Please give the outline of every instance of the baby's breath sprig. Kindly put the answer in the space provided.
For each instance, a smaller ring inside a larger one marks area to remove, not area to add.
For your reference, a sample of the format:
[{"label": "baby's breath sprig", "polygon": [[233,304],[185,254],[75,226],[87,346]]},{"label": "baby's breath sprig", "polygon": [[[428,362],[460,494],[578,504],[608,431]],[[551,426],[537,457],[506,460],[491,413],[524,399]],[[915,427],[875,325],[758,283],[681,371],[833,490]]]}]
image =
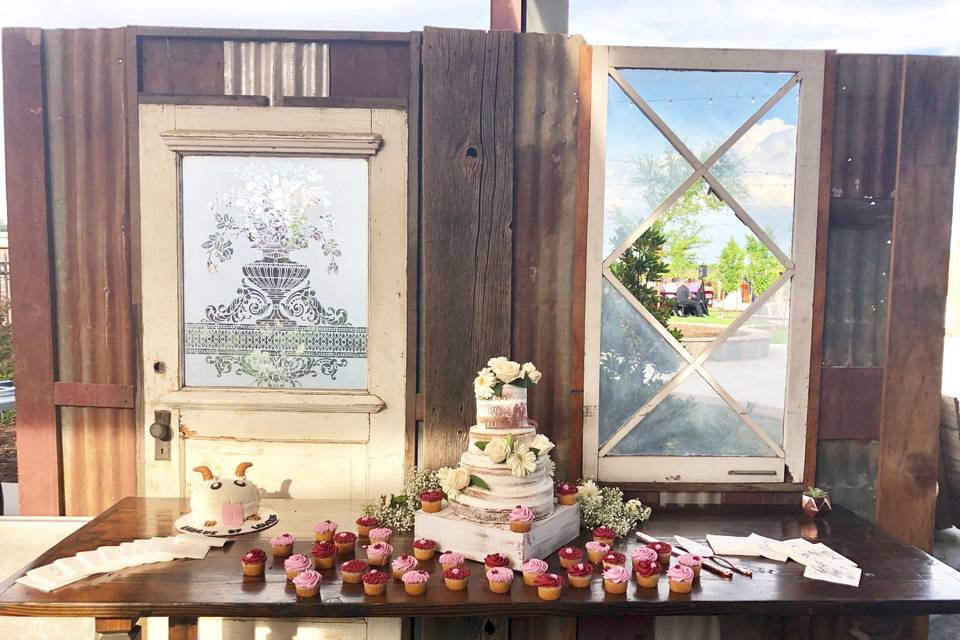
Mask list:
[{"label": "baby's breath sprig", "polygon": [[361,507],[362,515],[376,517],[381,525],[388,527],[399,533],[409,532],[413,527],[415,514],[420,505],[420,494],[428,491],[441,489],[434,470],[412,468],[406,473],[404,492],[401,494],[381,495],[378,499],[365,502]]},{"label": "baby's breath sprig", "polygon": [[577,499],[580,505],[582,526],[588,529],[592,529],[599,526],[607,526],[614,530],[618,536],[624,536],[638,524],[647,520],[651,514],[651,508],[643,505],[639,500],[633,499],[624,502],[622,489],[615,487],[599,487],[593,480],[589,479],[580,483],[578,487]]}]

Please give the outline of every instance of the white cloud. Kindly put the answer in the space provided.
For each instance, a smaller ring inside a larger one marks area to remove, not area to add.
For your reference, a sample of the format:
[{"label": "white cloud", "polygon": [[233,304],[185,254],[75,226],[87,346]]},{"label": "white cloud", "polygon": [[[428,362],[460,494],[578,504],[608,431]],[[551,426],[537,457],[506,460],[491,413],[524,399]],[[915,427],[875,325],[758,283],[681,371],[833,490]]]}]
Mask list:
[{"label": "white cloud", "polygon": [[768,118],[758,123],[744,134],[731,151],[739,158],[743,173],[742,179],[746,193],[741,204],[765,207],[789,207],[793,205],[794,186],[793,177],[795,163],[797,126],[785,122],[780,118]]}]

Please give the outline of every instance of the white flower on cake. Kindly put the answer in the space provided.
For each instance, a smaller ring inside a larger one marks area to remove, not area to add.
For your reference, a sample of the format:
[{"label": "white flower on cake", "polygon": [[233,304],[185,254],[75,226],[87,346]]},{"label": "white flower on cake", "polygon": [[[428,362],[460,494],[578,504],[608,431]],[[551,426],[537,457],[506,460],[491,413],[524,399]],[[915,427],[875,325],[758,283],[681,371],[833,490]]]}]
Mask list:
[{"label": "white flower on cake", "polygon": [[547,474],[552,478],[555,474],[556,466],[555,462],[549,457],[545,459],[544,463]]},{"label": "white flower on cake", "polygon": [[488,362],[488,366],[501,382],[508,384],[522,377],[522,367],[518,362],[511,361],[504,357],[491,358]]},{"label": "white flower on cake", "polygon": [[442,491],[446,494],[449,499],[456,499],[459,495],[461,490],[470,484],[470,478],[469,474],[465,469],[458,467],[452,468],[444,467],[437,470],[436,475]]},{"label": "white flower on cake", "polygon": [[551,442],[548,437],[542,434],[537,434],[529,446],[532,449],[536,449],[538,452],[537,457],[542,458],[547,457],[549,454],[555,447],[554,443]]},{"label": "white flower on cake", "polygon": [[512,452],[506,461],[510,465],[512,475],[523,478],[535,470],[537,457],[526,444],[518,443],[514,447]]},{"label": "white flower on cake", "polygon": [[484,451],[493,463],[503,463],[507,458],[510,453],[510,446],[503,438],[498,438],[488,442],[484,450]]},{"label": "white flower on cake", "polygon": [[600,493],[599,488],[593,480],[586,480],[578,488],[578,498],[586,500],[598,497]]},{"label": "white flower on cake", "polygon": [[480,399],[490,399],[495,395],[495,391],[494,387],[497,381],[496,376],[488,367],[478,372],[478,376],[474,379],[474,388],[476,397]]},{"label": "white flower on cake", "polygon": [[534,384],[538,383],[542,375],[532,362],[527,362],[522,365],[522,371],[530,380]]}]

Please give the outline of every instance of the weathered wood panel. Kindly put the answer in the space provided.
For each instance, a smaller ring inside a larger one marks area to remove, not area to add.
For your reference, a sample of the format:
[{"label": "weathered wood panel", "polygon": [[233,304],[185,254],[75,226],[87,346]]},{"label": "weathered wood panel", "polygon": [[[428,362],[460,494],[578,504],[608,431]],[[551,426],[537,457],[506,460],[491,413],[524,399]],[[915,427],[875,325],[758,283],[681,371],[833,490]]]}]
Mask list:
[{"label": "weathered wood panel", "polygon": [[423,83],[422,128],[422,263],[424,343],[424,416],[422,464],[431,467],[454,463],[467,445],[466,432],[475,419],[475,403],[470,381],[490,356],[510,354],[512,318],[511,305],[512,255],[514,67],[514,34],[426,28],[422,53]]},{"label": "weathered wood panel", "polygon": [[820,415],[819,440],[875,439],[879,438],[880,407],[883,373],[883,367],[823,367],[822,372],[822,389],[819,407]]},{"label": "weathered wood panel", "polygon": [[[68,382],[135,385],[136,330],[132,304],[130,252],[130,220],[127,192],[127,81],[125,64],[126,42],[124,29],[102,30],[55,30],[45,32],[44,44],[50,207],[56,315],[57,380]],[[63,480],[67,515],[94,515],[123,496],[136,494],[137,453],[134,410],[62,409],[60,414],[63,449]]]},{"label": "weathered wood panel", "polygon": [[880,463],[877,482],[877,522],[883,529],[923,549],[931,548],[936,488],[945,303],[960,99],[960,59],[912,56],[905,58],[903,72],[903,107],[897,173],[897,193],[894,209],[888,323],[880,437]]},{"label": "weathered wood panel", "polygon": [[139,91],[143,93],[156,94],[200,95],[225,95],[224,59],[224,47],[222,39],[203,39],[179,37],[146,37],[139,40]]},{"label": "weathered wood panel", "polygon": [[576,259],[576,202],[578,154],[577,137],[579,80],[579,55],[582,38],[568,38],[562,35],[524,34],[516,37],[516,58],[514,140],[515,147],[513,235],[513,355],[521,361],[533,361],[543,373],[543,379],[530,394],[529,413],[540,424],[540,431],[557,443],[554,459],[565,478],[578,479],[581,462],[580,452],[571,452],[573,406],[571,395],[574,359],[573,322],[577,290],[573,282]]},{"label": "weathered wood panel", "polygon": [[394,43],[384,42],[331,42],[329,45],[330,97],[375,98],[394,98],[406,102],[409,96],[411,72],[410,63],[410,44],[405,42]]},{"label": "weathered wood panel", "polygon": [[60,447],[55,408],[53,404],[54,360],[53,316],[50,271],[43,90],[42,35],[40,30],[4,28],[2,35],[6,182],[11,266],[11,286],[15,376],[20,386],[17,395],[17,438],[20,512],[25,515],[61,515]]}]

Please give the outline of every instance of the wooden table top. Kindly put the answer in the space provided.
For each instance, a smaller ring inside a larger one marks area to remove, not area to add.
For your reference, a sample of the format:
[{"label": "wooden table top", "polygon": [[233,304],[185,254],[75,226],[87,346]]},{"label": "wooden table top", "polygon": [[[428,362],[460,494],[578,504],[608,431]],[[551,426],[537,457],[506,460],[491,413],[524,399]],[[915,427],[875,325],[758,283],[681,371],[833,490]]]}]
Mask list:
[{"label": "wooden table top", "polygon": [[[767,614],[891,614],[960,613],[960,574],[921,551],[892,538],[865,521],[841,509],[815,524],[804,525],[795,512],[753,510],[736,513],[656,513],[643,529],[651,535],[665,538],[677,533],[702,542],[706,533],[745,535],[753,532],[781,540],[803,536],[821,541],[857,562],[864,571],[859,589],[802,578],[802,565],[747,558],[742,563],[754,570],[754,578],[737,576],[728,581],[705,572],[691,594],[670,594],[665,577],[657,589],[640,589],[632,579],[626,595],[606,595],[598,572],[589,589],[565,588],[558,602],[540,601],[535,587],[524,586],[518,575],[508,595],[489,592],[481,565],[473,563],[468,590],[454,593],[444,588],[435,559],[420,565],[432,573],[426,596],[406,596],[400,583],[391,580],[383,597],[365,597],[361,585],[341,584],[337,569],[324,571],[320,598],[298,600],[282,569],[282,560],[268,559],[265,579],[243,578],[240,557],[252,545],[269,552],[268,537],[285,530],[297,536],[296,552],[310,552],[313,522],[330,517],[352,530],[358,504],[331,500],[272,500],[264,503],[280,513],[280,525],[256,535],[248,535],[222,549],[212,548],[205,560],[181,560],[138,567],[89,578],[47,594],[12,582],[27,570],[76,553],[139,538],[172,535],[174,519],[189,509],[186,500],[157,498],[125,498],[0,585],[0,614],[24,616],[91,616],[105,618],[134,618],[143,616],[326,617],[510,615],[613,615],[622,613],[660,615]],[[394,536],[396,553],[411,552],[411,536]],[[624,552],[640,543],[630,540],[616,544]],[[548,559],[552,571],[560,571],[556,555]]]}]

